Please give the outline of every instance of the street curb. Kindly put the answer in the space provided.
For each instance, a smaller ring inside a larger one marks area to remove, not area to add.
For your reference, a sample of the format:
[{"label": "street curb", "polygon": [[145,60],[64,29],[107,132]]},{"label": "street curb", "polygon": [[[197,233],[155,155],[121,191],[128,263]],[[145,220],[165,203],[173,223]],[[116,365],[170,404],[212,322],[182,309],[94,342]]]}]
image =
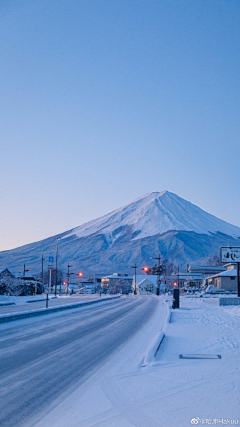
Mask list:
[{"label": "street curb", "polygon": [[167,311],[166,316],[163,327],[156,335],[146,351],[142,366],[145,367],[153,363],[155,357],[164,339],[167,328],[170,321],[171,313],[170,307],[165,300],[164,304],[166,305]]},{"label": "street curb", "polygon": [[64,306],[60,306],[54,307],[35,310],[29,312],[25,312],[5,315],[0,316],[0,323],[4,323],[16,320],[22,319],[44,315],[60,311],[68,310],[73,309],[92,304],[110,300],[113,299],[120,298],[120,296],[116,296],[114,297],[108,297],[101,299],[87,301],[73,304],[69,304]]}]

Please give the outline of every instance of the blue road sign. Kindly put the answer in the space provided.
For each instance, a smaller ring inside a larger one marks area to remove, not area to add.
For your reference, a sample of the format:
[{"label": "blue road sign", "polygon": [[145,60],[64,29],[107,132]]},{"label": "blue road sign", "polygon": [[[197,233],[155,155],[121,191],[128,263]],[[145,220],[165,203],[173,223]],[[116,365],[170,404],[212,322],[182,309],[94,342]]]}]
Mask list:
[{"label": "blue road sign", "polygon": [[49,263],[53,263],[54,261],[54,257],[50,256],[49,257]]}]

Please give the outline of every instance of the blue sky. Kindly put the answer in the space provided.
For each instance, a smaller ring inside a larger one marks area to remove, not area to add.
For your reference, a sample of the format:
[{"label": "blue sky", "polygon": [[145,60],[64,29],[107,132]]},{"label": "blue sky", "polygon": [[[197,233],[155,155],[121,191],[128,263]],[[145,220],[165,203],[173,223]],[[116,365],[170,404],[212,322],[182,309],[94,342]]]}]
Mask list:
[{"label": "blue sky", "polygon": [[1,235],[0,250],[8,249],[48,237],[72,228],[115,209],[148,192],[167,190],[174,192],[220,218],[240,226],[239,169],[240,99],[240,2],[231,0],[36,0],[2,0],[0,4],[0,59],[2,64],[0,73],[1,217]]}]

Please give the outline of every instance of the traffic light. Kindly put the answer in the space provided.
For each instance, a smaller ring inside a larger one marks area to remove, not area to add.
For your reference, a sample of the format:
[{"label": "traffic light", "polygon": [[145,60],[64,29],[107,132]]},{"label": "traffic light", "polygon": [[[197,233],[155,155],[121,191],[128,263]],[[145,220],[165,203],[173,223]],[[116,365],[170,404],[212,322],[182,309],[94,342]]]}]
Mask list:
[{"label": "traffic light", "polygon": [[173,284],[174,287],[177,287],[178,285],[177,281],[176,283],[175,281]]},{"label": "traffic light", "polygon": [[149,273],[150,272],[150,268],[146,266],[145,266],[140,270],[146,271],[144,272]]},{"label": "traffic light", "polygon": [[83,275],[83,273],[81,272],[77,274],[79,275],[77,276],[82,277]]}]

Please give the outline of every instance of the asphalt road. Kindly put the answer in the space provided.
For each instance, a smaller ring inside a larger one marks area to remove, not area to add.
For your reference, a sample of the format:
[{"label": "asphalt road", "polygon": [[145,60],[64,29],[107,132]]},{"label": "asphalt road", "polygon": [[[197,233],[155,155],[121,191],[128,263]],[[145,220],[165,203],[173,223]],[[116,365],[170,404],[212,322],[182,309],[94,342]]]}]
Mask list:
[{"label": "asphalt road", "polygon": [[[45,308],[46,304],[45,295],[43,295],[44,301],[37,301],[33,302],[14,305],[4,306],[0,306],[0,315],[11,314],[13,313],[24,312],[37,309]],[[97,294],[85,294],[87,295],[81,294],[83,295],[72,295],[68,297],[60,297],[54,298],[50,297],[48,303],[48,307],[52,307],[56,306],[72,304],[80,302],[83,302],[87,300],[99,299],[101,295]],[[102,296],[103,299],[106,296]],[[108,297],[111,295],[107,295]]]},{"label": "asphalt road", "polygon": [[149,297],[133,297],[128,297],[65,312],[37,318],[14,321],[6,325],[0,326],[0,427],[33,427],[40,418],[54,407],[56,400],[69,394],[80,385],[102,366],[113,353],[148,321],[156,308],[157,299]]}]

